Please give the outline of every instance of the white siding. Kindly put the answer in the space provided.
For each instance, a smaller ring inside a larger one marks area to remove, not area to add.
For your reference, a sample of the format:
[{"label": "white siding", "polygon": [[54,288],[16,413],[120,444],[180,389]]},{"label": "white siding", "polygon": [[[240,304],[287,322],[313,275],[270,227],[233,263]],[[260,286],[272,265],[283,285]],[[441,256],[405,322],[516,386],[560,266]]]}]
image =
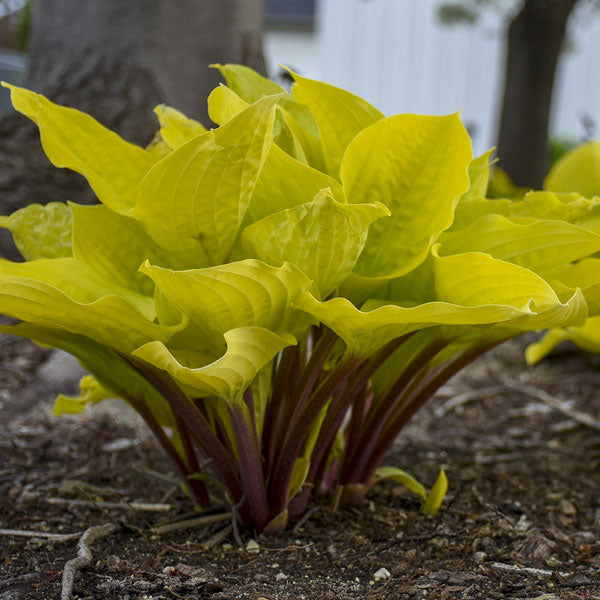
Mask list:
[{"label": "white siding", "polygon": [[[294,32],[269,32],[266,39],[267,59],[273,74],[274,65],[282,62],[295,66],[303,75],[325,80],[363,96],[387,114],[404,112],[446,114],[460,110],[462,118],[472,133],[475,153],[480,153],[495,143],[498,109],[502,93],[504,46],[504,25],[499,15],[487,14],[484,22],[475,27],[443,27],[436,20],[437,0],[320,0],[317,5],[315,34]],[[577,138],[583,134],[581,115],[588,115],[597,125],[595,135],[600,137],[600,13],[575,16],[571,24],[575,47],[563,57],[557,77],[551,127],[552,132]]]}]

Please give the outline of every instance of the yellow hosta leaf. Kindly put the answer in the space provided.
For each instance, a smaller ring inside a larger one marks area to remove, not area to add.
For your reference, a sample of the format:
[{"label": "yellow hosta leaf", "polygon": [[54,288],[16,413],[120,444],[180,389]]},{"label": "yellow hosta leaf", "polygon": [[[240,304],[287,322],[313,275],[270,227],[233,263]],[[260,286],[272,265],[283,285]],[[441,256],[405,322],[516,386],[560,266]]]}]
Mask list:
[{"label": "yellow hosta leaf", "polygon": [[343,201],[345,197],[342,186],[333,178],[293,158],[276,145],[272,145],[256,185],[251,203],[248,208],[247,219],[248,223],[252,223],[277,212],[298,206],[312,200],[319,191],[328,188],[338,201]]},{"label": "yellow hosta leaf", "polygon": [[235,116],[247,108],[249,104],[240,98],[234,91],[227,87],[220,85],[212,91],[208,98],[208,113],[210,118],[219,125],[223,125]]},{"label": "yellow hosta leaf", "polygon": [[286,333],[278,334],[262,327],[250,326],[230,330],[224,334],[227,350],[223,356],[210,364],[191,367],[183,366],[162,342],[150,342],[135,350],[133,354],[158,368],[166,371],[179,382],[198,396],[216,396],[236,403],[241,402],[241,394],[251,383],[259,371],[271,361],[279,351],[288,346],[296,344],[296,339],[291,335]]},{"label": "yellow hosta leaf", "polygon": [[199,267],[221,264],[227,260],[252,195],[255,184],[271,145],[275,107],[279,98],[271,96],[258,101],[219,128],[200,135],[179,147],[158,163],[144,178],[134,213],[144,224],[149,235],[160,245],[170,251],[187,252]]},{"label": "yellow hosta leaf", "polygon": [[276,83],[264,77],[249,67],[244,65],[227,63],[229,64],[211,64],[210,66],[219,70],[222,75],[226,80],[228,87],[241,98],[246,102],[250,104],[265,96],[285,93],[284,89]]},{"label": "yellow hosta leaf", "polygon": [[327,173],[335,178],[339,178],[339,171],[343,156],[350,142],[360,131],[384,117],[382,113],[361,98],[349,92],[323,82],[312,80],[290,72],[295,82],[292,88],[292,94],[295,100],[309,108],[317,124]]},{"label": "yellow hosta leaf", "polygon": [[442,469],[439,474],[437,479],[429,493],[422,508],[423,512],[428,515],[436,515],[442,503],[448,488],[448,481],[444,470]]},{"label": "yellow hosta leaf", "polygon": [[174,150],[194,137],[205,132],[206,128],[202,124],[195,120],[189,118],[176,109],[161,103],[154,110],[160,125],[160,133],[161,137],[171,150]]},{"label": "yellow hosta leaf", "polygon": [[600,141],[591,141],[576,148],[565,155],[554,164],[544,182],[544,189],[556,192],[577,192],[586,197],[600,196]]},{"label": "yellow hosta leaf", "polygon": [[42,144],[46,155],[55,166],[68,168],[79,173],[85,177],[100,201],[112,210],[125,215],[133,207],[141,180],[155,162],[157,157],[142,148],[128,142],[96,121],[93,117],[75,109],[57,105],[41,95],[3,82],[3,85],[11,90],[11,98],[15,109],[32,119],[39,127]]},{"label": "yellow hosta leaf", "polygon": [[80,395],[73,397],[60,394],[55,400],[53,410],[54,416],[60,416],[64,414],[79,414],[89,405],[95,404],[105,399],[113,397],[115,395],[103,388],[97,380],[92,375],[86,375],[81,379],[79,384],[80,390]]},{"label": "yellow hosta leaf", "polygon": [[469,253],[446,257],[434,256],[434,277],[439,301],[413,306],[396,305],[388,300],[370,301],[360,311],[345,298],[337,297],[321,303],[308,292],[301,293],[292,304],[296,307],[307,312],[332,329],[347,343],[347,352],[354,355],[367,356],[393,339],[418,330],[438,325],[493,325],[524,331],[566,325],[582,325],[587,315],[587,308],[581,292],[576,290],[566,302],[561,302],[550,285],[530,270],[496,259],[484,253]]},{"label": "yellow hosta leaf", "polygon": [[555,329],[548,331],[542,339],[529,345],[526,350],[525,356],[528,364],[533,365],[540,361],[546,356],[560,343],[564,341],[571,341],[587,352],[600,353],[600,317],[590,317],[582,327],[572,327],[561,329]]},{"label": "yellow hosta leaf", "polygon": [[189,326],[185,333],[191,344],[220,353],[223,345],[223,334],[229,330],[254,325],[277,331],[287,331],[297,335],[303,333],[311,321],[302,313],[291,308],[291,301],[302,291],[312,287],[310,280],[296,267],[288,264],[276,268],[256,260],[248,259],[243,261],[208,268],[183,271],[174,271],[145,263],[141,269],[178,310],[189,318]]},{"label": "yellow hosta leaf", "polygon": [[527,223],[515,222],[499,215],[487,215],[482,217],[467,228],[442,234],[439,239],[441,253],[447,255],[478,251],[489,253],[493,256],[530,269],[542,275],[549,270],[582,258],[600,251],[600,236],[586,229],[564,221],[552,220],[533,220]]},{"label": "yellow hosta leaf", "polygon": [[71,226],[72,216],[70,208],[64,203],[51,202],[45,205],[31,204],[16,211],[9,216],[0,216],[0,226],[11,231],[16,246],[24,259],[29,261],[42,258],[58,258],[72,256],[71,241]]},{"label": "yellow hosta leaf", "polygon": [[341,175],[349,203],[381,202],[390,209],[392,216],[374,223],[369,232],[367,243],[355,270],[357,274],[366,277],[397,277],[410,271],[425,259],[438,235],[452,223],[454,208],[460,196],[469,188],[467,169],[471,159],[470,140],[457,115],[438,117],[407,115],[396,115],[379,121],[359,133],[349,145],[343,160]]},{"label": "yellow hosta leaf", "polygon": [[426,491],[425,486],[407,472],[399,468],[382,466],[376,469],[375,474],[375,482],[383,480],[390,480],[403,486],[419,496],[421,499],[425,500],[426,496]]},{"label": "yellow hosta leaf", "polygon": [[575,263],[563,265],[549,271],[545,275],[546,279],[556,288],[558,282],[567,287],[566,293],[571,292],[576,288],[580,288],[584,294],[588,307],[590,316],[595,316],[600,314],[600,258],[586,258]]},{"label": "yellow hosta leaf", "polygon": [[492,214],[499,215],[515,220],[525,218],[561,220],[587,227],[586,221],[594,217],[600,206],[600,199],[587,199],[576,193],[555,193],[544,191],[534,191],[525,195],[523,199],[516,200],[504,199],[491,199],[479,198],[473,199],[468,202],[460,202],[456,208],[454,221],[451,230],[463,229],[472,224],[483,216]]},{"label": "yellow hosta leaf", "polygon": [[311,202],[267,216],[244,230],[241,240],[247,251],[269,264],[278,266],[287,262],[295,265],[314,281],[322,297],[326,297],[344,281],[353,268],[364,246],[370,224],[383,216],[389,216],[389,211],[383,204],[341,204],[327,194],[321,193]]},{"label": "yellow hosta leaf", "polygon": [[468,191],[464,193],[459,202],[468,202],[478,198],[484,198],[486,195],[490,174],[490,166],[494,161],[490,160],[491,154],[496,150],[493,148],[472,160],[469,165],[468,170],[470,183]]}]

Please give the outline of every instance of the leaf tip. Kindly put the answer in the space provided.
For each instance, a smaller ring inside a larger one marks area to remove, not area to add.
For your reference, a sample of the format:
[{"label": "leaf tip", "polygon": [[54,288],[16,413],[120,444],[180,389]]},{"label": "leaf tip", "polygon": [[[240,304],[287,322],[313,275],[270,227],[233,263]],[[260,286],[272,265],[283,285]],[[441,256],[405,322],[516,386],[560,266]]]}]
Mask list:
[{"label": "leaf tip", "polygon": [[146,274],[152,269],[152,265],[148,259],[146,259],[140,266],[138,270],[140,272]]},{"label": "leaf tip", "polygon": [[437,479],[430,491],[422,508],[423,513],[428,515],[435,516],[439,510],[448,489],[448,480],[444,469],[441,469]]},{"label": "leaf tip", "polygon": [[381,214],[382,218],[384,216],[391,216],[392,214],[390,209],[384,204],[378,201],[375,201],[374,204],[379,210]]},{"label": "leaf tip", "polygon": [[285,65],[281,64],[278,64],[279,67],[285,71],[296,81],[299,79],[302,79],[302,77],[296,73],[289,67]]}]

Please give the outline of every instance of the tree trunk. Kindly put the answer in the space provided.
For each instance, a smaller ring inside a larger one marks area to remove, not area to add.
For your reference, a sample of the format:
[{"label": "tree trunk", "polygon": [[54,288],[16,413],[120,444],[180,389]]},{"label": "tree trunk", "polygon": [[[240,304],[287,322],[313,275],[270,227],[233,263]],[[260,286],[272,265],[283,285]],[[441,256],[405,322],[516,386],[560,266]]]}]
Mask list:
[{"label": "tree trunk", "polygon": [[548,129],[554,78],[568,19],[577,0],[526,0],[522,9],[510,24],[508,36],[505,83],[498,146],[499,164],[518,186],[540,188],[548,168]]},{"label": "tree trunk", "polygon": [[[65,0],[32,0],[32,17],[26,86],[47,96],[54,101],[84,110],[125,138],[139,144],[148,144],[158,127],[152,110],[157,104],[166,103],[207,124],[206,97],[219,82],[219,73],[207,65],[216,62],[234,62],[246,64],[264,73],[262,38],[263,0]],[[53,167],[42,153],[37,128],[25,118],[13,113],[0,121],[0,214],[7,214],[30,203],[68,200],[87,203],[94,201],[94,196],[83,178],[76,174]],[[0,255],[16,257],[12,242],[5,230],[0,230]]]}]

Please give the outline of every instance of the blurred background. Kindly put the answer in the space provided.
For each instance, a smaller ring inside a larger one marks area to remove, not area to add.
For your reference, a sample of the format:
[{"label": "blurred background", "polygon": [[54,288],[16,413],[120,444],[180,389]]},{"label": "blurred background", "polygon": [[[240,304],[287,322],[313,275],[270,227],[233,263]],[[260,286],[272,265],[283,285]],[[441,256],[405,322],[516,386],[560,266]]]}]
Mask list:
[{"label": "blurred background", "polygon": [[[157,128],[152,108],[163,101],[208,124],[206,97],[219,80],[218,72],[207,67],[212,62],[237,62],[249,65],[288,87],[290,83],[279,65],[285,64],[304,76],[328,81],[364,97],[387,114],[406,112],[444,114],[459,111],[472,137],[475,155],[497,145],[500,165],[518,186],[540,187],[551,163],[569,148],[600,135],[600,0],[127,0],[0,0],[0,76],[6,81],[23,84],[57,101],[86,111],[133,142],[147,144]],[[93,196],[82,177],[51,168],[41,151],[35,126],[12,111],[7,90],[2,90],[0,101],[0,215],[31,202],[65,201],[94,202]],[[0,254],[8,255],[6,238],[0,238]]]}]

